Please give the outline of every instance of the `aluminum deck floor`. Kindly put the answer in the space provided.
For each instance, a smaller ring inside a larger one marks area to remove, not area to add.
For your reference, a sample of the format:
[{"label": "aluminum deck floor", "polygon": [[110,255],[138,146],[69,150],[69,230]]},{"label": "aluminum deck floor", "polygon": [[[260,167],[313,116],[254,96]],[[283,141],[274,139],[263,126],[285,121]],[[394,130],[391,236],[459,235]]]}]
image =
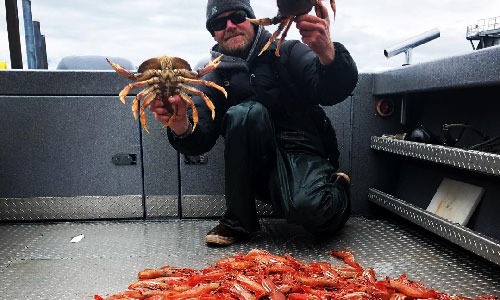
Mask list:
[{"label": "aluminum deck floor", "polygon": [[[128,285],[136,281],[138,271],[148,268],[156,268],[168,265],[181,267],[204,268],[221,258],[241,252],[245,253],[254,248],[262,248],[279,255],[290,253],[299,259],[309,261],[327,261],[335,265],[344,265],[341,261],[328,256],[328,250],[342,250],[348,246],[356,255],[356,259],[364,268],[373,267],[378,276],[397,277],[405,272],[411,280],[421,280],[428,286],[440,291],[471,297],[482,295],[500,295],[500,266],[494,265],[427,233],[410,226],[389,221],[367,219],[362,217],[352,217],[343,230],[329,240],[319,241],[300,228],[275,219],[261,219],[262,230],[249,242],[224,248],[207,247],[204,243],[204,236],[217,222],[213,220],[182,220],[155,222],[151,221],[95,222],[32,224],[0,224],[0,299],[93,299],[94,294],[106,295],[126,290]],[[72,238],[81,234],[85,236],[79,243],[70,243]]]}]

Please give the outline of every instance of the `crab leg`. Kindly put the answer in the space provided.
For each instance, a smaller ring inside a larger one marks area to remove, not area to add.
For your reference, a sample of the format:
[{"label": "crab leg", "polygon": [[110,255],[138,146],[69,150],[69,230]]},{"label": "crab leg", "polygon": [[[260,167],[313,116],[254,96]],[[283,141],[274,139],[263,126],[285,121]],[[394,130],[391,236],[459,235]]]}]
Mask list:
[{"label": "crab leg", "polygon": [[156,77],[150,79],[145,81],[141,81],[133,83],[128,84],[120,93],[119,96],[123,104],[125,104],[125,98],[128,94],[131,89],[133,89],[147,85],[152,85],[158,83],[160,83],[160,79]]},{"label": "crab leg", "polygon": [[204,80],[198,80],[186,78],[178,77],[180,78],[177,78],[179,82],[185,82],[195,84],[199,84],[203,85],[210,86],[217,89],[218,90],[222,93],[223,93],[226,98],[228,97],[227,93],[224,88],[220,86],[213,82]]},{"label": "crab leg", "polygon": [[212,102],[204,93],[200,91],[195,88],[181,84],[179,84],[179,87],[182,89],[199,96],[204,100],[206,104],[210,109],[212,113],[212,119],[216,118],[215,117],[215,108]]},{"label": "crab leg", "polygon": [[142,73],[135,74],[127,70],[121,66],[113,62],[106,58],[107,61],[113,68],[117,73],[123,76],[133,80],[140,81],[146,80],[156,75],[156,76],[160,75],[158,70],[147,70],[146,72]]},{"label": "crab leg", "polygon": [[199,69],[197,71],[197,76],[196,78],[202,77],[202,76],[211,72],[217,68],[220,63],[221,59],[223,55],[220,55],[220,56],[213,60],[207,63],[204,67],[205,68]]},{"label": "crab leg", "polygon": [[284,28],[286,24],[285,25],[286,21],[284,20],[279,24],[278,28],[273,34],[268,41],[265,46],[264,46],[259,54],[259,56],[268,48],[273,41],[277,38]]},{"label": "crab leg", "polygon": [[323,15],[321,5],[322,7],[321,0],[317,0],[316,4],[314,6],[316,16],[323,19],[324,17]]},{"label": "crab leg", "polygon": [[178,107],[174,106],[172,108],[173,111],[171,116],[170,117],[168,122],[164,124],[163,128],[166,128],[172,124],[177,118],[177,108]]},{"label": "crab leg", "polygon": [[145,108],[149,106],[153,99],[155,99],[156,93],[152,92],[145,99],[140,109],[139,116],[140,114],[140,121],[143,126],[143,127],[148,134],[150,134],[146,124],[146,119]]},{"label": "crab leg", "polygon": [[[325,18],[325,17],[322,12],[322,6],[321,0],[317,0],[316,4],[314,5],[316,16],[317,16],[321,18]],[[335,21],[336,11],[336,7],[335,0],[330,0],[330,4],[334,14],[334,19]]]},{"label": "crab leg", "polygon": [[136,80],[136,78],[134,74],[126,69],[119,65],[114,63],[107,58],[106,57],[107,62],[111,65],[114,70],[121,75],[133,80]]},{"label": "crab leg", "polygon": [[177,75],[179,75],[183,77],[193,79],[197,79],[211,72],[217,68],[220,63],[221,59],[223,55],[220,55],[220,56],[213,60],[207,63],[203,68],[199,68],[195,73],[195,71],[191,71],[184,69],[174,69],[173,72]]},{"label": "crab leg", "polygon": [[330,4],[332,8],[334,15],[334,19],[335,21],[336,13],[336,5],[335,0],[330,0]]},{"label": "crab leg", "polygon": [[279,16],[271,18],[253,19],[246,19],[249,21],[254,24],[258,25],[267,26],[271,25],[275,25],[282,22],[283,21],[283,17]]},{"label": "crab leg", "polygon": [[280,55],[279,50],[283,42],[284,42],[288,32],[295,18],[295,16],[291,16],[285,20],[286,24],[286,28],[284,29],[283,33],[279,42],[276,50],[275,55],[279,57]]},{"label": "crab leg", "polygon": [[[144,100],[144,103],[148,103],[149,106],[149,103],[158,95],[154,92],[151,92],[147,94]],[[139,109],[139,102],[136,102],[134,106],[133,104],[132,110],[134,114],[134,118],[137,119],[137,112]],[[145,114],[144,117],[142,115],[144,111],[143,109],[140,110],[141,124],[142,122],[142,118],[146,118]],[[145,120],[144,121],[145,123]]]},{"label": "crab leg", "polygon": [[194,132],[194,128],[195,129],[198,122],[198,112],[191,98],[185,93],[181,91],[179,94],[182,99],[187,102],[190,107],[192,108],[192,112],[193,124],[192,132]]},{"label": "crab leg", "polygon": [[144,108],[141,107],[140,111],[139,115],[140,113],[140,122],[142,125],[144,129],[148,134],[149,135],[150,133],[147,127],[146,122],[146,116],[144,112]]},{"label": "crab leg", "polygon": [[[139,108],[139,101],[146,95],[147,95],[146,99],[150,96],[152,91],[154,91],[155,87],[156,86],[152,86],[150,87],[145,89],[139,93],[137,95],[134,100],[132,104],[132,111],[134,115],[134,119],[137,120],[137,111]],[[153,95],[154,97],[154,93],[152,93]]]},{"label": "crab leg", "polygon": [[141,81],[149,79],[154,76],[161,76],[161,71],[159,70],[148,70],[143,73],[139,73],[134,75],[136,80],[139,81]]}]

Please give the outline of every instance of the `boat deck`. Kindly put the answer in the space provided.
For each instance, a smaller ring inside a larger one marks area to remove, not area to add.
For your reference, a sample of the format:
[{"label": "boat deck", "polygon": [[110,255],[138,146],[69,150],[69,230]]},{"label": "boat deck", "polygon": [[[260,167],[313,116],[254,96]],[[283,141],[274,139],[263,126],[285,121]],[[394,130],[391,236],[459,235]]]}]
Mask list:
[{"label": "boat deck", "polygon": [[[93,294],[106,295],[126,290],[129,285],[137,280],[137,272],[146,268],[158,268],[166,265],[201,269],[215,263],[218,259],[238,253],[245,253],[254,248],[261,248],[278,255],[289,253],[299,259],[309,261],[327,261],[337,266],[344,263],[328,255],[328,250],[343,250],[348,246],[355,254],[356,260],[365,268],[372,267],[379,276],[398,277],[405,272],[411,280],[422,280],[426,285],[439,291],[471,297],[482,295],[500,294],[500,267],[486,261],[439,238],[412,226],[398,221],[373,220],[362,217],[352,217],[341,231],[329,240],[318,240],[300,228],[275,219],[261,219],[262,230],[248,242],[236,244],[226,248],[209,247],[204,244],[204,236],[217,222],[213,220],[130,221],[71,222],[67,223],[6,224],[0,225],[0,299],[93,299]],[[72,238],[83,234],[84,238],[79,243],[71,243]]]}]

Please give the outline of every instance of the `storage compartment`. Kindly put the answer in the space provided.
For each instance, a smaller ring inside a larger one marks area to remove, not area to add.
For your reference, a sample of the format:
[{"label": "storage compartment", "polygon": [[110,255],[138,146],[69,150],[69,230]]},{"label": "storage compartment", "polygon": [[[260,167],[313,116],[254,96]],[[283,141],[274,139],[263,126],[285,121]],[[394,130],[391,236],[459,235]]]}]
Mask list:
[{"label": "storage compartment", "polygon": [[[486,67],[487,62],[498,61],[499,48],[438,61],[376,75],[374,91],[383,93],[375,96],[375,100],[384,99],[395,103],[395,117],[385,118],[387,131],[370,136],[370,147],[375,151],[373,158],[379,161],[379,165],[390,165],[389,169],[383,169],[378,172],[385,180],[373,183],[368,193],[371,201],[495,263],[500,265],[500,221],[497,216],[500,209],[500,153],[471,150],[472,146],[500,136],[500,130],[497,113],[500,109],[499,95],[500,89],[498,70]],[[446,178],[483,188],[485,192],[468,223],[462,226],[426,211],[439,186]],[[429,134],[427,139],[422,139],[422,130]],[[462,124],[465,126],[449,126],[445,124]],[[416,82],[409,82],[412,77]],[[416,135],[415,129],[421,130]]]}]

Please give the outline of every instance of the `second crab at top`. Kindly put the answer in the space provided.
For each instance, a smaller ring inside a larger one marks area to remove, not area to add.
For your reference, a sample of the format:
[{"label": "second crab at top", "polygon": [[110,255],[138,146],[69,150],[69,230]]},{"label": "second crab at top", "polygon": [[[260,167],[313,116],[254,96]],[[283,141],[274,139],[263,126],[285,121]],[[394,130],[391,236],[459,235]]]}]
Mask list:
[{"label": "second crab at top", "polygon": [[[283,30],[283,33],[276,49],[276,56],[280,56],[279,51],[281,45],[284,41],[294,19],[298,16],[309,13],[314,6],[316,15],[321,18],[324,18],[320,2],[322,0],[277,0],[278,12],[277,16],[271,18],[253,19],[249,19],[249,21],[255,24],[265,26],[279,24],[278,29],[275,31],[261,51],[259,55],[263,53],[269,46],[280,34]],[[334,19],[336,14],[336,7],[335,0],[330,0],[330,4],[334,14]]]}]

